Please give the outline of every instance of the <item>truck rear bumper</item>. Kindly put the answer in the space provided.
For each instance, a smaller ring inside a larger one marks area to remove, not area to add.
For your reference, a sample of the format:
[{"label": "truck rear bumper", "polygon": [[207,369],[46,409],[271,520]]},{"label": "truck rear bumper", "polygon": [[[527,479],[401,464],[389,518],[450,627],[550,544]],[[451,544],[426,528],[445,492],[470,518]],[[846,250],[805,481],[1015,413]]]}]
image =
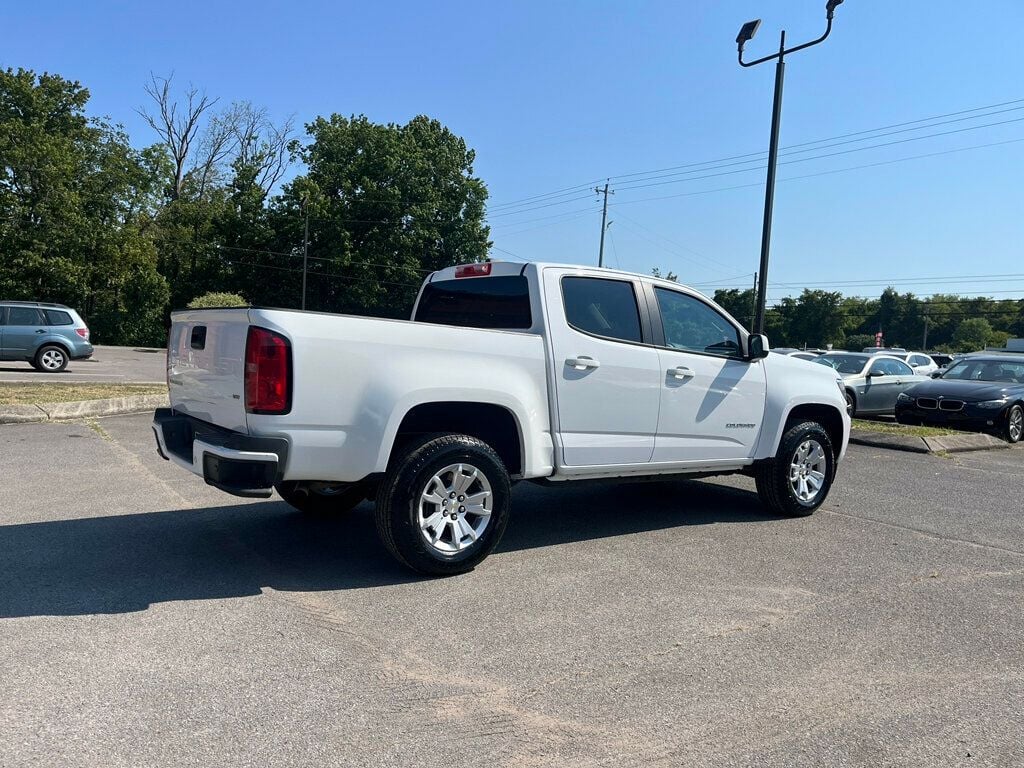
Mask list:
[{"label": "truck rear bumper", "polygon": [[158,451],[161,456],[204,478],[206,483],[228,493],[242,497],[265,498],[270,497],[274,484],[282,478],[288,454],[288,441],[282,438],[254,437],[215,426],[166,408],[155,411],[152,427],[156,437]]}]

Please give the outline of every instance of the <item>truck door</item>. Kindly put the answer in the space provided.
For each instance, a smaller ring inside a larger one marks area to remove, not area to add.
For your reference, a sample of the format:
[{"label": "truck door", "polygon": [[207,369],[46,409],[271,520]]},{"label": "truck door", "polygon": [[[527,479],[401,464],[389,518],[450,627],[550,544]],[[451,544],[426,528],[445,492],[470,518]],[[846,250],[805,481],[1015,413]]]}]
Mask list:
[{"label": "truck door", "polygon": [[573,467],[647,463],[653,453],[659,406],[659,363],[657,350],[649,345],[650,326],[639,283],[627,278],[595,277],[547,268],[544,278],[558,425],[557,432],[564,466]]},{"label": "truck door", "polygon": [[766,390],[764,366],[759,361],[748,361],[742,357],[742,341],[738,328],[715,308],[697,296],[660,286],[650,286],[653,295],[655,335],[662,331],[664,336],[660,351],[661,399],[659,423],[652,462],[700,463],[712,460],[741,460],[752,457],[764,414]]}]

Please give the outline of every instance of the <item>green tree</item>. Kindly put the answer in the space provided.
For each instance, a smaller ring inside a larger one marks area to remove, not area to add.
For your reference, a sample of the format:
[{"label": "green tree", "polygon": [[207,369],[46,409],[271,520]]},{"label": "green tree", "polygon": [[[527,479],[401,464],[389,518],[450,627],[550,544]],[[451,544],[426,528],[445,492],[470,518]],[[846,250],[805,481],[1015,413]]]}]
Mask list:
[{"label": "green tree", "polygon": [[845,319],[842,308],[842,295],[837,292],[805,289],[797,300],[792,304],[789,328],[789,335],[795,346],[825,347],[828,343],[841,348],[845,339],[844,329]]},{"label": "green tree", "polygon": [[988,342],[993,332],[991,325],[987,319],[974,317],[964,320],[959,324],[953,335],[953,343],[957,350],[963,352],[977,351],[983,349]]},{"label": "green tree", "polygon": [[348,118],[334,115],[316,120],[306,126],[309,144],[292,146],[309,170],[285,186],[282,196],[273,202],[269,223],[274,234],[262,259],[262,267],[252,266],[253,278],[261,281],[257,291],[247,294],[258,303],[267,303],[265,293],[279,289],[276,303],[296,305],[305,218],[309,215],[309,307],[315,309],[406,317],[425,273],[457,263],[479,261],[487,257],[489,228],[483,223],[487,188],[473,173],[474,152],[457,136],[437,121],[420,115],[404,125],[374,123],[362,116]]},{"label": "green tree", "polygon": [[151,219],[156,194],[153,171],[160,163],[159,151],[134,151],[122,130],[106,121],[85,115],[89,92],[79,84],[54,75],[9,69],[0,71],[0,294],[7,298],[59,301],[73,305],[85,316],[100,343],[163,343],[163,329],[160,321],[168,287],[156,270],[156,252],[144,232]]}]

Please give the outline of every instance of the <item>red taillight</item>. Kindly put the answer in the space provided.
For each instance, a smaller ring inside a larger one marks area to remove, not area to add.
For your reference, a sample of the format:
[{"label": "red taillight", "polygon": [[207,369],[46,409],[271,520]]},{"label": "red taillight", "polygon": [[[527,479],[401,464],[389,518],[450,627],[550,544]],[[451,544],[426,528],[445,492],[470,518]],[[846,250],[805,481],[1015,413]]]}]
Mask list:
[{"label": "red taillight", "polygon": [[87,341],[89,338],[89,330],[86,326],[82,328],[76,328],[75,330],[78,335]]},{"label": "red taillight", "polygon": [[455,277],[457,278],[487,276],[490,275],[492,266],[490,262],[482,263],[457,266],[455,270]]},{"label": "red taillight", "polygon": [[290,410],[291,361],[289,342],[284,336],[263,328],[249,327],[246,346],[244,380],[245,404],[247,412],[259,414],[284,414]]}]

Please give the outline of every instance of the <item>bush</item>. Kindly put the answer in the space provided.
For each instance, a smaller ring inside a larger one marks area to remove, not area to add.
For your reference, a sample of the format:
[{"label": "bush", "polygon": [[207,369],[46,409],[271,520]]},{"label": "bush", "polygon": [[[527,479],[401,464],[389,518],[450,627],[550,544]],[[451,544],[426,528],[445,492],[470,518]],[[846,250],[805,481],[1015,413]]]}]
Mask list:
[{"label": "bush", "polygon": [[187,304],[187,309],[200,309],[234,307],[246,307],[250,305],[242,296],[233,293],[219,292],[209,292],[194,299]]}]

